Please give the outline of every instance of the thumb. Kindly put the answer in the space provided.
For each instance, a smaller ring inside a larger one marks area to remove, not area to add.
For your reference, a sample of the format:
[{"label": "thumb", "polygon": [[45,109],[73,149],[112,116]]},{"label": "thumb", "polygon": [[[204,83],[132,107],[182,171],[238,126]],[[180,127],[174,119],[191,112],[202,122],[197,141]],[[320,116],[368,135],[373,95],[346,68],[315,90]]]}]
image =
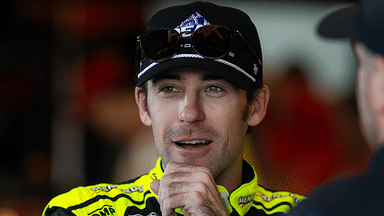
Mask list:
[{"label": "thumb", "polygon": [[150,187],[153,192],[157,195],[158,195],[160,183],[160,180],[154,180],[150,183]]}]

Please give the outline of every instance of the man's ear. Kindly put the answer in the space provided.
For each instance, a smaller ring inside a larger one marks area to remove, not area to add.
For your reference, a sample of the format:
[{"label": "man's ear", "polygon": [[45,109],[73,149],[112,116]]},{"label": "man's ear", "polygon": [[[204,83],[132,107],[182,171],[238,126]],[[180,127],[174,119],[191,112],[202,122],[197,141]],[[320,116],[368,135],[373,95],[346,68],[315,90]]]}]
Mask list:
[{"label": "man's ear", "polygon": [[373,74],[371,78],[370,87],[372,90],[372,92],[370,92],[372,103],[373,108],[382,127],[384,130],[384,56],[380,55],[376,55],[375,58],[374,69]]},{"label": "man's ear", "polygon": [[249,126],[255,126],[259,124],[264,118],[265,117],[270,96],[270,91],[268,87],[269,86],[264,85],[261,89],[256,89],[254,93],[253,100],[250,102],[248,116],[247,122]]},{"label": "man's ear", "polygon": [[151,126],[152,123],[151,120],[147,105],[147,95],[143,90],[141,87],[136,87],[135,90],[135,97],[136,103],[139,109],[140,118],[143,124],[144,124],[147,126]]}]

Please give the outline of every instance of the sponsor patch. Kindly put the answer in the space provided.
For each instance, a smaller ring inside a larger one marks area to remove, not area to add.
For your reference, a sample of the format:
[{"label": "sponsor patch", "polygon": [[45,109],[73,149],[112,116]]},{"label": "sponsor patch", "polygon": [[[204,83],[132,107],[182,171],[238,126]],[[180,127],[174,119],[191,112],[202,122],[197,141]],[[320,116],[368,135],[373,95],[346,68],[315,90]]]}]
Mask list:
[{"label": "sponsor patch", "polygon": [[113,189],[117,187],[112,185],[108,185],[106,186],[91,188],[92,191],[103,191],[108,192]]},{"label": "sponsor patch", "polygon": [[129,189],[121,190],[124,192],[129,194],[135,192],[140,192],[140,193],[144,191],[144,187],[142,186],[137,186],[139,187],[135,186],[130,187]]},{"label": "sponsor patch", "polygon": [[289,194],[285,195],[275,194],[271,197],[267,197],[267,196],[260,192],[259,193],[260,196],[264,201],[269,202],[277,198],[293,197],[291,198],[293,198],[295,203],[298,204],[302,202],[302,200],[298,198],[297,198],[295,194]]},{"label": "sponsor patch", "polygon": [[115,210],[112,205],[104,205],[104,206],[89,213],[87,214],[90,216],[110,216],[114,215],[115,211]]},{"label": "sponsor patch", "polygon": [[[174,29],[179,33],[189,31],[193,33],[196,29],[202,26],[209,25],[211,24],[201,15],[197,12],[195,12],[195,13],[185,20],[178,26]],[[190,38],[190,34],[182,34],[183,38]]]},{"label": "sponsor patch", "polygon": [[242,197],[239,198],[238,203],[239,205],[246,204],[253,201],[255,196],[255,194],[251,194],[253,195],[250,195]]}]

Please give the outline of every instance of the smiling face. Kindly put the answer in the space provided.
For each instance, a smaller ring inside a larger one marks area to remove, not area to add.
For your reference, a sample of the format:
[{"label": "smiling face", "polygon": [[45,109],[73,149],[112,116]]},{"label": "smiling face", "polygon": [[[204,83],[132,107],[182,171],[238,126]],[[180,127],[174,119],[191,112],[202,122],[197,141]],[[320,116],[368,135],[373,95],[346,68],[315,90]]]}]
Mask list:
[{"label": "smiling face", "polygon": [[229,169],[241,168],[244,142],[248,125],[255,126],[264,118],[266,105],[268,101],[269,91],[266,98],[262,97],[264,101],[252,103],[247,103],[246,91],[242,90],[218,76],[205,70],[193,68],[179,68],[165,72],[147,82],[147,107],[145,103],[145,94],[140,92],[136,88],[136,97],[142,122],[148,126],[152,126],[155,139],[155,145],[161,156],[164,169],[170,161],[208,167],[215,178]]}]

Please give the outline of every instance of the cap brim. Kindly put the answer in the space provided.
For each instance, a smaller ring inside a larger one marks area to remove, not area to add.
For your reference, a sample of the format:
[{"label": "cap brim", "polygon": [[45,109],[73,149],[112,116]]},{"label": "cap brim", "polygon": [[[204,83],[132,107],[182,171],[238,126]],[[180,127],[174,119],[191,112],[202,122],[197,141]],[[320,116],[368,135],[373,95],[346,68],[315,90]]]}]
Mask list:
[{"label": "cap brim", "polygon": [[331,38],[354,38],[355,36],[355,18],[358,8],[358,6],[354,6],[346,8],[345,8],[332,13],[321,21],[317,29],[319,34],[320,35],[324,37]]},{"label": "cap brim", "polygon": [[198,68],[210,71],[217,74],[230,82],[235,84],[242,89],[249,89],[253,83],[251,79],[250,79],[239,71],[232,67],[216,61],[207,59],[195,58],[176,58],[178,59],[173,59],[157,64],[152,67],[147,71],[138,79],[137,86],[141,86],[147,81],[156,75],[166,70],[177,68],[188,67]]}]

